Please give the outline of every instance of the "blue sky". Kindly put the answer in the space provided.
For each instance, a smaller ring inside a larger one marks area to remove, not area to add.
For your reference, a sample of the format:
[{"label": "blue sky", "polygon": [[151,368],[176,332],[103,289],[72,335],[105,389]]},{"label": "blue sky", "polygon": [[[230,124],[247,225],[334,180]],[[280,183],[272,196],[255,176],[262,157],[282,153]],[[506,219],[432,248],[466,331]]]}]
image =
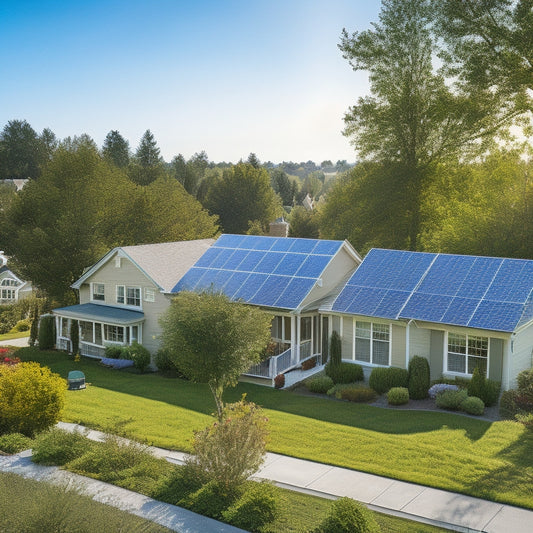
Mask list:
[{"label": "blue sky", "polygon": [[368,91],[366,74],[353,72],[337,47],[343,26],[351,32],[365,29],[376,19],[381,5],[375,0],[246,0],[151,1],[123,0],[51,1],[0,0],[0,128],[10,119],[26,119],[38,132],[49,126],[60,138],[87,132],[100,146],[109,130],[118,129],[134,150],[146,128],[152,130],[166,160],[181,152],[186,158],[204,149],[212,161],[235,161],[254,151],[262,161],[355,160],[355,152],[341,132],[345,110]]}]

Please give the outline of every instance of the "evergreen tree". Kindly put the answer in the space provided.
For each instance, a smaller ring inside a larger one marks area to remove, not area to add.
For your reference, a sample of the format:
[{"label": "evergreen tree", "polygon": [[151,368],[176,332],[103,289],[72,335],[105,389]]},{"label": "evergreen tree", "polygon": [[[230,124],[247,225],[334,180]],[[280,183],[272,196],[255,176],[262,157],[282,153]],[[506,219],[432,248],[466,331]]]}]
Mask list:
[{"label": "evergreen tree", "polygon": [[129,145],[128,141],[116,130],[111,130],[107,135],[104,141],[102,152],[104,158],[120,168],[124,168],[128,166],[130,158]]},{"label": "evergreen tree", "polygon": [[150,130],[146,130],[135,153],[134,163],[128,168],[128,174],[133,181],[140,185],[147,185],[166,174],[163,159],[160,154],[160,150],[153,135]]}]

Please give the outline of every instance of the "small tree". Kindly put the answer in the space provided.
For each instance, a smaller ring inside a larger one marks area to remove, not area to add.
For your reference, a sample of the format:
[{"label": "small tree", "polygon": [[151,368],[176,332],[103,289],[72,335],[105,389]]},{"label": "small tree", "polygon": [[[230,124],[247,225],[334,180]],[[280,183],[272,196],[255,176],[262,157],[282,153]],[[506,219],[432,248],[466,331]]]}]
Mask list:
[{"label": "small tree", "polygon": [[70,331],[71,349],[73,354],[76,355],[79,351],[79,325],[77,320],[72,320],[70,326]]},{"label": "small tree", "polygon": [[167,351],[179,371],[192,381],[208,384],[215,399],[218,417],[222,419],[223,405],[222,395],[225,387],[236,385],[240,375],[252,365],[261,361],[261,353],[270,340],[271,317],[258,309],[238,302],[231,302],[225,294],[209,292],[199,294],[190,292],[183,292],[178,294],[165,314],[161,318],[163,348]]},{"label": "small tree", "polygon": [[29,345],[34,346],[37,339],[38,334],[39,322],[39,317],[38,304],[35,304],[32,312],[31,321],[30,333],[29,340]]},{"label": "small tree", "polygon": [[199,471],[207,480],[214,482],[226,492],[230,493],[244,483],[248,477],[256,472],[263,462],[267,437],[267,419],[260,408],[252,402],[246,402],[243,397],[241,401],[225,406],[219,421],[201,431],[195,433],[193,445],[193,456],[189,459],[188,464]]},{"label": "small tree", "polygon": [[39,347],[40,350],[45,350],[52,349],[55,344],[55,323],[53,315],[45,315],[40,318],[39,324],[39,331],[38,335]]},{"label": "small tree", "polygon": [[409,374],[408,379],[408,385],[409,395],[411,399],[423,399],[427,398],[430,385],[430,371],[429,364],[426,358],[419,356],[415,356],[409,361],[408,372]]},{"label": "small tree", "polygon": [[337,331],[333,331],[330,338],[330,358],[329,365],[336,367],[340,366],[342,360],[341,347],[341,340],[339,335]]}]

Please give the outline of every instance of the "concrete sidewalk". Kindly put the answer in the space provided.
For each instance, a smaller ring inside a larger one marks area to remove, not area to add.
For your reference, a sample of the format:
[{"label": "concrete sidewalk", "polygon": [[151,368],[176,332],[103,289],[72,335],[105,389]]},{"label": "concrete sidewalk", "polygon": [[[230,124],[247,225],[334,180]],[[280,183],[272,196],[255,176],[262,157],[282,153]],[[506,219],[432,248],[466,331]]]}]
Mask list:
[{"label": "concrete sidewalk", "polygon": [[[255,477],[272,481],[282,487],[327,498],[346,496],[365,503],[369,508],[380,512],[431,524],[459,532],[510,533],[531,533],[533,529],[533,511],[488,501],[459,494],[382,477],[353,470],[321,464],[271,453],[267,453],[266,461]],[[182,463],[187,454],[154,447],[150,447],[153,454],[171,462]],[[83,431],[84,427],[60,422],[58,426],[71,431]],[[90,439],[101,440],[105,437],[101,432],[90,430],[87,435]]]},{"label": "concrete sidewalk", "polygon": [[29,345],[29,337],[24,337],[20,338],[0,341],[0,346],[8,346],[25,347]]}]

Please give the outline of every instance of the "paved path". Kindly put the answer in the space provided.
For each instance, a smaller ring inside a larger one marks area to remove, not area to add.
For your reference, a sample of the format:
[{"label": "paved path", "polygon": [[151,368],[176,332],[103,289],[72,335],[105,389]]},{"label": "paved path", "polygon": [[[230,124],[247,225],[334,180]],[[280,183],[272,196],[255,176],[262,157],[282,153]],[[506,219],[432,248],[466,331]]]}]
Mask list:
[{"label": "paved path", "polygon": [[0,346],[10,346],[23,347],[28,346],[29,337],[25,337],[21,338],[7,340],[4,340],[0,341]]},{"label": "paved path", "polygon": [[[270,480],[283,487],[328,498],[348,496],[364,503],[373,510],[439,526],[459,532],[510,533],[533,533],[533,511],[488,501],[442,490],[422,486],[352,470],[321,464],[271,453],[267,453],[266,461],[255,477]],[[182,463],[187,454],[154,447],[150,447],[153,454],[171,462]],[[105,436],[101,432],[90,430],[87,435],[94,440],[101,440]],[[85,429],[74,424],[59,423],[60,427],[73,431]]]}]

